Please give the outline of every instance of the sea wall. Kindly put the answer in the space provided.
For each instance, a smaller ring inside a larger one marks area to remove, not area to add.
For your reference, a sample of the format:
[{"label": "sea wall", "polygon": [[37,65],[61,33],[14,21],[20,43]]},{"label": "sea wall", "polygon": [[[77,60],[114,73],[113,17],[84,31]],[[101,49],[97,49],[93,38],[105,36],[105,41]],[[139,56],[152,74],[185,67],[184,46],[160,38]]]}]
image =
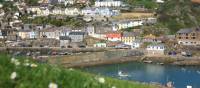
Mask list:
[{"label": "sea wall", "polygon": [[134,50],[114,50],[112,51],[97,52],[91,53],[84,53],[73,55],[62,56],[52,57],[49,59],[48,60],[49,63],[54,64],[58,64],[68,66],[77,66],[84,65],[82,64],[88,65],[93,63],[93,65],[98,64],[103,64],[115,62],[120,62],[124,60],[121,58],[130,57],[140,57],[144,54],[140,51]]}]

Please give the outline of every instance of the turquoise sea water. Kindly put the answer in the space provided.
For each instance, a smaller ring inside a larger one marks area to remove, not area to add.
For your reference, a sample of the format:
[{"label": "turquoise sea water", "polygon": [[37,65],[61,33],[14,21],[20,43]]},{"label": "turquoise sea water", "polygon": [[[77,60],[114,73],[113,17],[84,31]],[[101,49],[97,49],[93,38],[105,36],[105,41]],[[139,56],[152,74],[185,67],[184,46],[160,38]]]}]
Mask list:
[{"label": "turquoise sea water", "polygon": [[[174,83],[175,88],[186,88],[187,85],[190,85],[194,87],[192,88],[200,88],[200,67],[184,67],[168,65],[147,64],[134,62],[133,62],[129,63],[117,64],[110,65],[106,65],[96,66],[84,68],[82,69],[85,71],[93,73],[107,76],[125,80],[132,80],[142,82],[148,82],[146,83],[155,82],[160,83],[164,85],[168,82],[171,81]],[[122,71],[129,75],[128,77],[119,77],[118,72],[118,71]]]}]

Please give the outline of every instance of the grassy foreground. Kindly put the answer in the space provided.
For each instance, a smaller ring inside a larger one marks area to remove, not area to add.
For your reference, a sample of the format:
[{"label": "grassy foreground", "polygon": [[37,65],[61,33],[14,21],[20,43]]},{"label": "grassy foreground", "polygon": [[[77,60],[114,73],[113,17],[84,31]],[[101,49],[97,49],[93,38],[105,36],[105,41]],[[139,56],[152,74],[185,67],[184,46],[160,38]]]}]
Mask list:
[{"label": "grassy foreground", "polygon": [[156,88],[153,86],[145,84],[141,84],[136,82],[122,81],[115,79],[104,77],[82,72],[78,70],[68,69],[56,66],[52,66],[47,64],[39,64],[33,61],[31,61],[22,57],[19,57],[14,59],[7,55],[4,55],[0,54],[0,88]]}]

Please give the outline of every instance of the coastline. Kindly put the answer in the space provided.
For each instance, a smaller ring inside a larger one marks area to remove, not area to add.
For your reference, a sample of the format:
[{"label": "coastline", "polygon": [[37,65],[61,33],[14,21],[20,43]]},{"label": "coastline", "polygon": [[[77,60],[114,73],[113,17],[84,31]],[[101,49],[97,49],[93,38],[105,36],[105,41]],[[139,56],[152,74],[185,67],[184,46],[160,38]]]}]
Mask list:
[{"label": "coastline", "polygon": [[[94,61],[95,60],[91,61],[77,63],[73,63],[61,64],[65,66],[63,67],[67,67],[72,68],[70,67],[77,68],[93,66],[102,65],[115,64],[131,62],[139,62],[151,64],[169,65],[186,66],[200,66],[200,59],[195,57],[178,57],[162,56],[159,57],[155,56],[131,56],[127,57],[123,57],[115,59],[111,59],[107,60],[103,59]],[[151,62],[148,62],[149,60]],[[146,60],[147,62],[145,62]]]}]

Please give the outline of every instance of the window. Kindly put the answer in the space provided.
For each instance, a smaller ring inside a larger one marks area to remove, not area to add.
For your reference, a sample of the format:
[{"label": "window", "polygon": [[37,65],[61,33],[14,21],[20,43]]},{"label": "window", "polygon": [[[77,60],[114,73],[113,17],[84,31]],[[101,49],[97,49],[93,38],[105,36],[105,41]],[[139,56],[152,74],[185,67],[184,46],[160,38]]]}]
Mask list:
[{"label": "window", "polygon": [[188,37],[185,38],[188,39]]},{"label": "window", "polygon": [[195,36],[195,33],[191,34],[194,36]]},{"label": "window", "polygon": [[192,39],[196,39],[196,37],[192,37]]},{"label": "window", "polygon": [[181,37],[178,38],[181,39]]},{"label": "window", "polygon": [[188,36],[188,33],[186,33],[186,36]]}]

